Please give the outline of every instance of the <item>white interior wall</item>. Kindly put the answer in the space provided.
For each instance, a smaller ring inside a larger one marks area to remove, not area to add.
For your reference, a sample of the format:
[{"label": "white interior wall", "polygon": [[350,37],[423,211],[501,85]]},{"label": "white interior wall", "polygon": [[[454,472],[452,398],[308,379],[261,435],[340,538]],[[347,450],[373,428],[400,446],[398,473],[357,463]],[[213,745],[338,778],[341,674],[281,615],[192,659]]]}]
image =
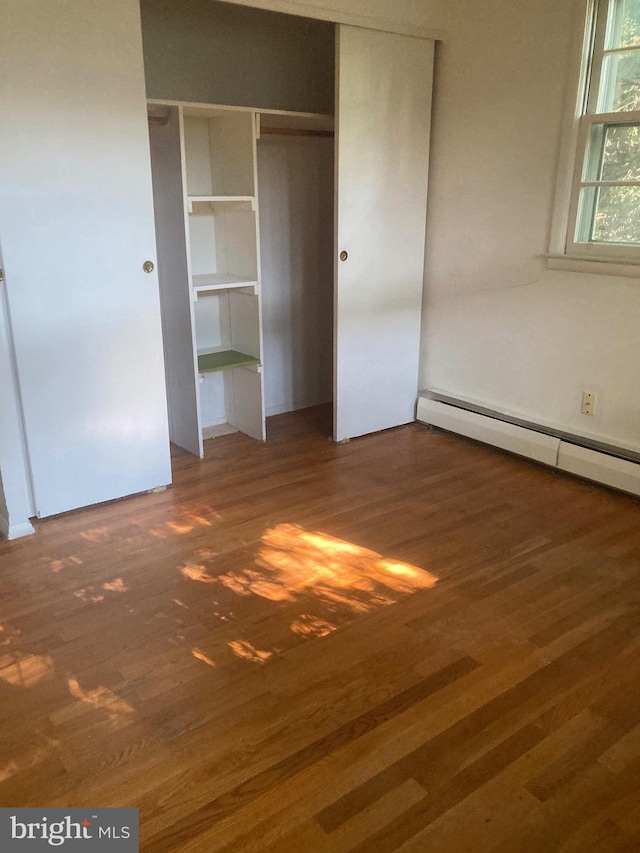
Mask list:
[{"label": "white interior wall", "polygon": [[334,28],[330,24],[287,15],[277,15],[208,0],[140,0],[147,94],[151,98],[328,113],[333,112]]},{"label": "white interior wall", "polygon": [[[0,391],[1,395],[0,414],[0,470],[2,479],[0,481],[0,535],[12,538],[32,532],[33,528],[28,519],[34,515],[20,407],[4,285],[0,283]],[[3,260],[0,255],[0,267]]]},{"label": "white interior wall", "polygon": [[[506,3],[496,0],[431,0],[430,23],[446,32],[446,40],[438,46],[432,142],[421,385],[534,421],[634,449],[640,448],[640,386],[637,380],[640,357],[640,280],[548,270],[541,254],[547,252],[573,25],[574,0],[543,0]],[[592,390],[599,394],[595,418],[580,415],[581,391]]]},{"label": "white interior wall", "polygon": [[333,221],[333,140],[326,138],[263,136],[258,144],[258,176],[260,205],[265,398],[266,415],[271,415],[328,402],[332,399],[332,359]]},{"label": "white interior wall", "polygon": [[222,371],[202,374],[199,378],[200,388],[201,419],[203,428],[224,424],[227,420],[225,398],[224,375]]}]

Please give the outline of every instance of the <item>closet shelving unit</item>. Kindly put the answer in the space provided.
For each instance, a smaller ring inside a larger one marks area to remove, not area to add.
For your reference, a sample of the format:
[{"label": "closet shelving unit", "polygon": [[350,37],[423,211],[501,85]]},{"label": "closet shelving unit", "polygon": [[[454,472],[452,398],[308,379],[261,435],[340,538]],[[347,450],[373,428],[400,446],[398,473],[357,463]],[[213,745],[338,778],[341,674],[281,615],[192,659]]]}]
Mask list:
[{"label": "closet shelving unit", "polygon": [[[149,101],[156,226],[170,421],[173,442],[203,457],[203,439],[238,430],[260,440],[265,440],[264,385],[262,371],[263,355],[256,144],[262,124],[265,133],[286,133],[296,127],[301,133],[333,127],[333,117],[164,101]],[[195,388],[191,394],[184,384],[190,375]],[[176,333],[185,339],[188,330],[191,341],[175,340]],[[181,208],[174,197],[181,191]],[[182,238],[175,232],[183,228]]]},{"label": "closet shelving unit", "polygon": [[[182,135],[184,142],[185,205],[189,242],[188,263],[194,301],[197,361],[202,386],[201,393],[226,398],[235,397],[235,389],[221,386],[218,377],[205,383],[206,374],[233,370],[243,367],[258,371],[261,366],[261,336],[259,302],[259,269],[255,145],[256,138],[255,115],[250,112],[183,107]],[[233,374],[223,379],[223,385],[235,385]]]}]

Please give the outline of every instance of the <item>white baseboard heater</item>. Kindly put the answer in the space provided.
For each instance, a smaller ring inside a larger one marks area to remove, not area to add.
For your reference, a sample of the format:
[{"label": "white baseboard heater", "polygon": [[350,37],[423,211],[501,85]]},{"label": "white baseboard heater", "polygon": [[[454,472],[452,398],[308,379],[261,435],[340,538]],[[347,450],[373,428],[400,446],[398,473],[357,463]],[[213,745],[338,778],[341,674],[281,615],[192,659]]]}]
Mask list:
[{"label": "white baseboard heater", "polygon": [[640,453],[612,446],[531,423],[524,420],[434,392],[422,392],[418,399],[417,420],[500,448],[590,480],[636,495],[640,495]]}]

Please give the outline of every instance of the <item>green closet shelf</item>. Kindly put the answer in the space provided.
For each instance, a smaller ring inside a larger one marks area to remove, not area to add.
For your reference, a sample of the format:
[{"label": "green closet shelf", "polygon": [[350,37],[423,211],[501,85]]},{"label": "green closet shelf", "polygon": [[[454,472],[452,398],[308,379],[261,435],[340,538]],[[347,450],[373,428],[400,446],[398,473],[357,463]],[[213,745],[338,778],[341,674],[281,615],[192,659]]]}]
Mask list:
[{"label": "green closet shelf", "polygon": [[198,370],[202,373],[230,369],[243,366],[259,365],[261,361],[257,358],[234,350],[228,350],[212,353],[206,353],[198,356]]}]

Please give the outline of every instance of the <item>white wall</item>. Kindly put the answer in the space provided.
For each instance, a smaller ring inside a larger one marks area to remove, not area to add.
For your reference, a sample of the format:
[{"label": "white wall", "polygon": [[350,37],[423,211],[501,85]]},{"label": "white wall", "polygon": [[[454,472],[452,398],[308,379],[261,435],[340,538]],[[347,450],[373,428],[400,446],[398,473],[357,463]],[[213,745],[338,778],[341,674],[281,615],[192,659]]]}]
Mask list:
[{"label": "white wall", "polygon": [[[431,24],[446,32],[446,41],[438,46],[432,144],[421,384],[538,422],[636,449],[640,448],[640,333],[640,280],[548,270],[540,254],[547,252],[573,22],[574,0],[512,0],[431,0]],[[579,414],[582,390],[598,392],[596,417]]]},{"label": "white wall", "polygon": [[278,137],[265,135],[258,142],[258,169],[260,212],[264,354],[265,406],[267,416],[329,402],[332,398],[333,371],[332,308],[333,284],[333,140],[325,138]]},{"label": "white wall", "polygon": [[[34,514],[31,497],[18,394],[4,285],[0,284],[0,468],[2,478],[0,482],[0,535],[12,538],[33,531],[28,518]],[[0,255],[0,267],[3,262]]]},{"label": "white wall", "polygon": [[151,98],[326,113],[332,113],[334,101],[334,27],[328,23],[240,7],[208,0],[141,0],[142,25],[147,96]]}]

